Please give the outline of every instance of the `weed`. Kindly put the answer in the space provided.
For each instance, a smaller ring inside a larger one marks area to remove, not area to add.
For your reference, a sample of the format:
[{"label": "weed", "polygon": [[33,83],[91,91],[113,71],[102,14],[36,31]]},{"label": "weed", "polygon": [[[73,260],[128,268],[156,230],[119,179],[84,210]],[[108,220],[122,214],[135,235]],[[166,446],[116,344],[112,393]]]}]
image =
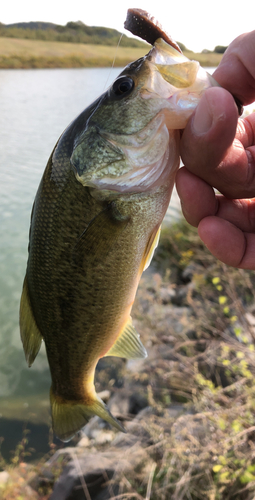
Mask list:
[{"label": "weed", "polygon": [[[142,372],[130,375],[139,383],[147,387],[149,403],[153,414],[143,424],[150,435],[150,445],[147,450],[149,457],[156,464],[150,484],[150,500],[252,500],[255,495],[255,385],[254,331],[248,320],[247,311],[253,319],[255,310],[253,289],[255,280],[254,272],[229,268],[212,257],[200,241],[194,229],[183,222],[164,232],[153,262],[154,269],[162,275],[160,287],[155,284],[159,282],[158,276],[149,275],[141,284],[134,310],[145,344],[150,345],[153,353],[145,362]],[[143,474],[133,471],[132,492],[124,488],[125,498],[131,499],[135,491],[144,499],[146,495],[146,482]],[[166,304],[166,290],[175,290],[176,294],[183,292],[178,302],[173,295]],[[183,406],[179,416],[172,416],[171,409],[178,403]]]}]

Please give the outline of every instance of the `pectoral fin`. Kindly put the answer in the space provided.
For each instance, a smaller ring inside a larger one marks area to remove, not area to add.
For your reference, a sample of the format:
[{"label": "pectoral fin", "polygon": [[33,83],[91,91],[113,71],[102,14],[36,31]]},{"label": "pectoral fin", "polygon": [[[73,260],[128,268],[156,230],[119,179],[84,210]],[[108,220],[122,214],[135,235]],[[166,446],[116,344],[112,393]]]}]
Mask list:
[{"label": "pectoral fin", "polygon": [[24,280],[23,288],[20,305],[20,327],[21,337],[25,354],[26,359],[29,366],[31,366],[38,353],[40,349],[41,343],[43,338],[37,326],[32,310],[29,295],[27,280],[27,275]]},{"label": "pectoral fin", "polygon": [[116,207],[114,202],[112,202],[90,222],[88,226],[82,234],[74,248],[73,253],[73,262],[78,266],[83,267],[83,263],[84,255],[90,255],[90,264],[96,265],[105,260],[108,254],[129,222],[129,218],[122,216]]},{"label": "pectoral fin", "polygon": [[157,228],[155,228],[149,239],[146,247],[144,253],[143,258],[141,263],[141,267],[140,271],[141,273],[146,270],[149,266],[153,257],[154,253],[155,250],[158,244],[160,235],[161,227]]},{"label": "pectoral fin", "polygon": [[128,359],[142,359],[147,357],[147,353],[143,345],[140,340],[140,336],[139,335],[133,326],[131,318],[130,317],[127,323],[119,336],[116,341],[110,349],[104,356],[111,356],[122,357]]}]

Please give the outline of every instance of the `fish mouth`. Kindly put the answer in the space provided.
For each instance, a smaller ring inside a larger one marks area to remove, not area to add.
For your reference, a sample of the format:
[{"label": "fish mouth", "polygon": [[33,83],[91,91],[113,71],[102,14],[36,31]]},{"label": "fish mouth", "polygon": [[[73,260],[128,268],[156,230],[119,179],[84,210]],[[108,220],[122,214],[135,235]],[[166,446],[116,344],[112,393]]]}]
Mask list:
[{"label": "fish mouth", "polygon": [[203,92],[210,87],[219,85],[200,65],[197,61],[190,60],[160,38],[155,42],[153,47],[147,57],[147,63],[150,69],[148,78],[141,91],[141,95],[143,99],[150,99],[156,97],[163,100],[162,107],[169,111],[167,119],[167,125],[169,129],[181,129],[185,128],[187,121],[196,107],[200,99]]},{"label": "fish mouth", "polygon": [[192,86],[196,80],[200,65],[197,61],[192,61],[188,59],[181,53],[160,38],[155,43],[151,51],[150,51],[148,59],[155,65],[158,71],[166,82],[178,89],[185,88]]}]

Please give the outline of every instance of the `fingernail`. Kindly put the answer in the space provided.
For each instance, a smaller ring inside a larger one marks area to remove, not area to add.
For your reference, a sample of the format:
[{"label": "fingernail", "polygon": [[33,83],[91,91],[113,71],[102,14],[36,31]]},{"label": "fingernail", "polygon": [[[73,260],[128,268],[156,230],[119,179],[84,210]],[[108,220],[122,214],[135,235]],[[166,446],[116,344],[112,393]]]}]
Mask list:
[{"label": "fingernail", "polygon": [[195,115],[193,119],[193,125],[192,123],[194,133],[197,135],[201,135],[207,133],[210,129],[212,125],[213,119],[213,118],[209,104],[207,99],[206,96],[203,96],[196,109]]}]

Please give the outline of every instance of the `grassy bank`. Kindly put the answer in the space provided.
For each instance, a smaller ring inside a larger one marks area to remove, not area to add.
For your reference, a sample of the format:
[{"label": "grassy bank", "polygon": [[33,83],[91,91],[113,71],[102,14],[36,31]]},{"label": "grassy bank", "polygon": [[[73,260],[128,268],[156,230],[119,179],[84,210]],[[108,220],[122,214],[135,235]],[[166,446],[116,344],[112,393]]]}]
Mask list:
[{"label": "grassy bank", "polygon": [[99,45],[81,44],[74,44],[62,42],[54,42],[48,41],[4,38],[0,38],[0,68],[59,68],[96,67],[104,67],[111,66],[115,57],[115,66],[123,66],[145,54],[145,49],[125,47],[119,47],[116,53],[116,47]]},{"label": "grassy bank", "polygon": [[[147,52],[144,48],[119,47],[116,51],[116,47],[109,46],[59,42],[37,40],[6,38],[0,37],[0,68],[4,69],[35,68],[67,68],[90,67],[104,67],[111,66],[115,58],[115,67],[122,67],[130,62],[143,56]],[[214,53],[204,54],[196,54],[192,52],[186,52],[187,57],[198,60],[202,66],[217,66],[221,59],[222,55]]]}]

